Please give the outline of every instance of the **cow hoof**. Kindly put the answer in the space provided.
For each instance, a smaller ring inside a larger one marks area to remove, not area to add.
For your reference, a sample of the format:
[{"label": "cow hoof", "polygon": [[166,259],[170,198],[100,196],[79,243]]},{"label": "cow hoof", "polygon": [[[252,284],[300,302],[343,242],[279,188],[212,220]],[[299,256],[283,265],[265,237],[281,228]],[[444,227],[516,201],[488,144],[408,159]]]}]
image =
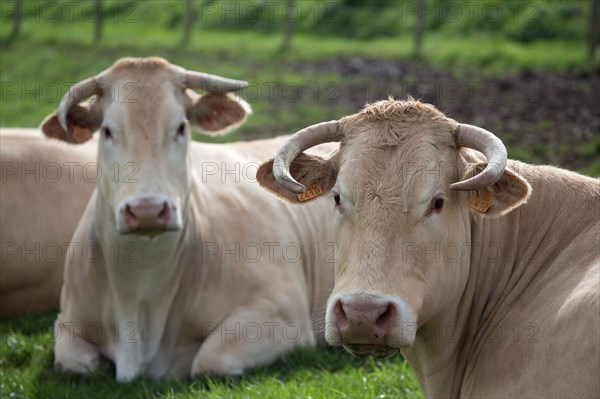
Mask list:
[{"label": "cow hoof", "polygon": [[61,362],[55,362],[54,365],[54,369],[59,372],[63,372],[63,366]]},{"label": "cow hoof", "polygon": [[94,361],[94,366],[95,370],[99,373],[106,374],[114,374],[115,368],[114,364],[111,360],[101,355],[96,359]]},{"label": "cow hoof", "polygon": [[235,359],[214,359],[211,361],[201,362],[204,364],[197,364],[200,362],[194,362],[191,373],[191,378],[198,378],[206,376],[216,377],[223,376],[241,376],[244,372],[243,366]]},{"label": "cow hoof", "polygon": [[76,375],[96,374],[114,374],[114,364],[107,358],[103,356],[99,355],[91,360],[88,365],[80,364],[76,364],[71,367],[65,364],[61,361],[54,361],[54,369],[61,373]]}]

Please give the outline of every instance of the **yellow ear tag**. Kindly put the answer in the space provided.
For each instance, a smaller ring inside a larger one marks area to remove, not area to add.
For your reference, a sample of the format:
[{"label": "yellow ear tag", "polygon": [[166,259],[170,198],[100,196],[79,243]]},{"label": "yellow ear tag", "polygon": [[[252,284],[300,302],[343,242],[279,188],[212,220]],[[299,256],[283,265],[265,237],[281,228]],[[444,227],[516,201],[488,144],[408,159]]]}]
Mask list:
[{"label": "yellow ear tag", "polygon": [[83,128],[76,125],[73,125],[73,137],[76,143],[82,143],[87,141],[91,139],[93,134],[89,129]]},{"label": "yellow ear tag", "polygon": [[297,197],[298,201],[302,202],[307,201],[323,193],[322,187],[316,186],[305,192],[297,194]]},{"label": "yellow ear tag", "polygon": [[493,196],[490,190],[484,189],[486,190],[479,190],[473,191],[468,193],[467,202],[468,206],[482,213],[486,213],[491,206],[493,202]]}]

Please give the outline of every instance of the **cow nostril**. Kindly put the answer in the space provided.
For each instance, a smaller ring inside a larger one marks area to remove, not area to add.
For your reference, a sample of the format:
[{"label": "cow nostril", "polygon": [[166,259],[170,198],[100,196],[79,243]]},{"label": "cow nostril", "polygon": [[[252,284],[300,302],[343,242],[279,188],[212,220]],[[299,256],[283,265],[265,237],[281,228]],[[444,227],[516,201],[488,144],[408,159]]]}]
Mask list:
[{"label": "cow nostril", "polygon": [[394,305],[390,303],[389,303],[386,308],[384,312],[377,318],[376,323],[375,323],[377,327],[385,329],[386,327],[396,315],[396,309]]},{"label": "cow nostril", "polygon": [[158,217],[162,219],[163,218],[167,216],[169,211],[168,207],[168,203],[165,201],[163,204],[163,206],[158,216]]},{"label": "cow nostril", "polygon": [[343,330],[347,328],[348,327],[348,323],[346,313],[343,308],[342,302],[338,301],[334,307],[334,311],[336,323],[339,330]]},{"label": "cow nostril", "polygon": [[125,213],[126,217],[132,220],[136,220],[137,218],[136,216],[131,209],[130,205],[128,203],[125,207]]}]

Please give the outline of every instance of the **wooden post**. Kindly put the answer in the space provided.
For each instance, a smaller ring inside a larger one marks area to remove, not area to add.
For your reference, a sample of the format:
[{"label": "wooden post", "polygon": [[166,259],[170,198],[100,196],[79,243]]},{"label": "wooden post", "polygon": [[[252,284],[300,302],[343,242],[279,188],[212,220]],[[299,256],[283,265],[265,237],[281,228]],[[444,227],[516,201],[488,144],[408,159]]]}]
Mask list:
[{"label": "wooden post", "polygon": [[187,46],[190,42],[194,19],[194,15],[193,0],[184,0],[183,30],[183,34],[181,42],[182,46]]},{"label": "wooden post", "polygon": [[102,38],[103,24],[103,19],[102,0],[96,0],[95,3],[96,10],[95,19],[95,25],[94,40],[96,43],[100,42],[101,38]]},{"label": "wooden post", "polygon": [[295,8],[295,0],[287,0],[285,4],[285,10],[283,14],[284,18],[284,37],[282,43],[280,47],[280,51],[287,51],[290,47],[293,35],[294,27],[294,21],[290,17],[288,13],[291,8]]},{"label": "wooden post", "polygon": [[594,59],[596,51],[600,37],[600,0],[591,0],[588,39],[587,51],[589,60],[591,63]]},{"label": "wooden post", "polygon": [[19,35],[21,31],[22,15],[22,0],[15,0],[14,4],[15,4],[14,8],[13,19],[13,28],[7,40],[8,43],[12,43]]},{"label": "wooden post", "polygon": [[422,55],[422,50],[424,29],[425,19],[425,0],[416,0],[417,15],[416,13],[414,36],[415,35],[414,49],[414,53],[415,57],[420,58]]}]

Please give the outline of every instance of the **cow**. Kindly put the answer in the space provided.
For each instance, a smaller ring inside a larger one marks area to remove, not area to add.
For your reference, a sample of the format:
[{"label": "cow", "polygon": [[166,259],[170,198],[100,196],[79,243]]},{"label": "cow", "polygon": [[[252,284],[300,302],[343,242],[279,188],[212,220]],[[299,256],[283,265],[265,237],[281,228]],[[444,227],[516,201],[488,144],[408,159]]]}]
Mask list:
[{"label": "cow", "polygon": [[39,314],[57,309],[62,282],[64,262],[69,242],[95,186],[96,170],[96,140],[91,140],[80,147],[45,138],[38,129],[12,128],[1,128],[0,133],[0,161],[2,172],[2,179],[0,183],[0,232],[2,251],[2,258],[0,262],[0,319]]},{"label": "cow", "polygon": [[[425,397],[600,397],[600,263],[599,259],[600,181],[555,167],[530,165],[508,159],[502,140],[483,128],[457,122],[430,105],[412,99],[396,100],[392,98],[367,105],[357,114],[307,127],[291,137],[271,159],[262,164],[256,176],[264,188],[291,202],[300,203],[297,196],[309,192],[315,200],[327,193],[334,209],[334,235],[337,246],[335,284],[326,309],[326,341],[359,356],[391,356],[399,351],[414,370]],[[302,151],[323,142],[340,142],[339,151],[327,158],[304,155]]]},{"label": "cow", "polygon": [[[322,319],[327,298],[333,286],[333,263],[329,260],[332,249],[315,247],[314,243],[333,242],[329,230],[320,228],[320,219],[330,219],[331,209],[323,200],[308,209],[294,209],[261,190],[254,178],[260,161],[285,142],[282,138],[219,145],[191,142],[190,125],[209,135],[225,134],[243,123],[250,112],[249,104],[230,92],[241,89],[248,83],[180,68],[161,58],[122,58],[106,70],[71,87],[56,110],[42,122],[41,130],[48,136],[68,141],[82,141],[99,131],[98,164],[102,174],[72,238],[72,257],[67,258],[59,314],[55,323],[55,368],[68,373],[87,374],[114,369],[117,381],[126,382],[140,376],[154,378],[211,375],[238,375],[253,367],[268,364],[297,347],[314,344],[321,329],[312,322]],[[291,226],[277,221],[289,218],[299,223]],[[192,89],[204,90],[202,96]]]}]

